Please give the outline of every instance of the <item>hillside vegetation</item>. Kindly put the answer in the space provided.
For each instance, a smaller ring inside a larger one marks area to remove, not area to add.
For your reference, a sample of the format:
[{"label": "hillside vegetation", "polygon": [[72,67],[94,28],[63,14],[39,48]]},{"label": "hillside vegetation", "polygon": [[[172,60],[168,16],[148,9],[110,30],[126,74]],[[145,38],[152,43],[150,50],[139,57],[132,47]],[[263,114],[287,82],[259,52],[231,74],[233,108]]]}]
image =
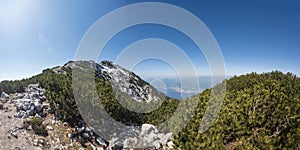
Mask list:
[{"label": "hillside vegetation", "polygon": [[207,90],[192,98],[199,101],[195,117],[191,121],[187,127],[181,132],[176,137],[174,141],[179,148],[186,149],[287,149],[296,149],[300,147],[300,79],[291,73],[284,74],[277,71],[270,73],[258,74],[254,73],[231,78],[227,82],[227,89],[225,99],[220,113],[218,117],[209,129],[203,133],[198,132],[199,125],[205,111],[210,94],[210,90]]},{"label": "hillside vegetation", "polygon": [[[253,73],[232,78],[226,81],[226,94],[224,102],[218,117],[212,125],[206,132],[202,133],[198,130],[208,102],[210,98],[211,89],[208,89],[197,95],[182,101],[186,105],[185,109],[189,109],[188,101],[197,101],[198,105],[194,116],[183,130],[179,134],[175,136],[173,141],[176,146],[182,149],[286,149],[295,149],[300,147],[300,79],[296,76],[290,73],[284,74],[277,71],[275,72],[260,74]],[[66,68],[62,68],[68,73],[64,74],[56,74],[50,69],[44,70],[42,74],[33,77],[29,79],[17,81],[5,81],[0,83],[0,90],[10,93],[22,91],[27,84],[37,82],[46,90],[46,95],[51,105],[51,108],[62,115],[62,120],[69,122],[70,125],[76,125],[78,121],[82,119],[79,110],[85,108],[78,108],[74,99],[72,84],[72,71]],[[96,78],[95,82],[98,95],[101,97],[101,101],[91,93],[82,93],[91,97],[89,101],[78,101],[82,104],[88,105],[94,107],[89,109],[98,110],[99,107],[103,107],[108,114],[115,119],[129,125],[140,125],[144,123],[149,123],[157,125],[167,120],[173,113],[176,109],[180,101],[168,98],[164,100],[159,108],[149,113],[139,113],[128,110],[121,105],[116,98],[110,82],[100,78]],[[127,100],[125,102],[130,103],[136,107],[142,107],[140,103]],[[123,99],[129,99],[126,94],[119,93],[117,96]],[[86,82],[78,80],[79,84],[83,87],[88,86]],[[178,122],[182,122],[180,121],[185,118],[178,118]]]}]

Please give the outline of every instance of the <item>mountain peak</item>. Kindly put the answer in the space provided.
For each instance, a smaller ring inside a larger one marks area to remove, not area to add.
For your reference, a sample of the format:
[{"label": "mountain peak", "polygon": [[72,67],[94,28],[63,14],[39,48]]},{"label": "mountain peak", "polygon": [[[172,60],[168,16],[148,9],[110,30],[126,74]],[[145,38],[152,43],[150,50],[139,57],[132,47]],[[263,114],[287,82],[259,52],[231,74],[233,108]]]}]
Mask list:
[{"label": "mountain peak", "polygon": [[[157,101],[166,96],[162,93],[158,92],[155,88],[145,81],[140,77],[134,73],[108,60],[103,60],[98,64],[93,61],[70,61],[63,66],[64,67],[72,70],[72,69],[76,68],[79,69],[84,70],[88,69],[84,67],[88,67],[90,69],[95,69],[97,75],[96,77],[102,78],[110,82],[113,87],[119,90],[124,93],[126,93],[133,99],[139,102],[145,101],[145,102],[149,103],[152,101]],[[66,72],[61,68],[63,67],[56,67],[52,69],[55,73],[62,74],[66,74]]]}]

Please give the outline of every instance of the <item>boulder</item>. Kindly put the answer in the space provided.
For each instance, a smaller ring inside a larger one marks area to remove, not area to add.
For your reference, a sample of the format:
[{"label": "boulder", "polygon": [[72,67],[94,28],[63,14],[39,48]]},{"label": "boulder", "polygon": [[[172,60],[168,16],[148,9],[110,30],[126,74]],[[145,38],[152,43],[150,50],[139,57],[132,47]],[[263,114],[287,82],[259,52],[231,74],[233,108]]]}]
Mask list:
[{"label": "boulder", "polygon": [[53,127],[49,126],[46,126],[46,129],[49,130],[53,130]]},{"label": "boulder", "polygon": [[22,107],[22,110],[26,111],[31,109],[31,105],[28,103],[21,103]]},{"label": "boulder", "polygon": [[141,148],[147,148],[161,149],[163,145],[167,145],[167,142],[171,140],[172,138],[172,133],[162,134],[164,133],[159,133],[159,132],[155,126],[150,124],[143,124],[141,128],[141,129],[140,133],[138,137],[128,138],[124,141],[124,149]]},{"label": "boulder", "polygon": [[44,117],[46,117],[46,113],[45,115],[44,111],[39,111],[41,112],[37,112],[38,115],[43,118]]},{"label": "boulder", "polygon": [[85,132],[86,133],[82,133],[81,136],[84,140],[88,140],[90,136],[89,135],[89,134]]},{"label": "boulder", "polygon": [[38,146],[38,140],[36,139],[34,139],[32,143],[33,143],[34,146]]},{"label": "boulder", "polygon": [[34,103],[34,106],[37,112],[39,112],[43,111],[43,107],[42,104],[38,103]]},{"label": "boulder", "polygon": [[9,95],[4,92],[3,91],[0,97],[0,98],[9,99]]},{"label": "boulder", "polygon": [[35,106],[33,105],[31,105],[29,110],[26,111],[27,115],[32,116],[34,116],[36,113]]},{"label": "boulder", "polygon": [[158,133],[158,131],[154,125],[148,124],[143,124],[142,126],[140,135],[142,136],[150,134],[151,132]]},{"label": "boulder", "polygon": [[124,140],[123,142],[120,138],[114,137],[110,140],[109,139],[109,143],[110,147],[108,148],[113,149],[122,149],[124,144]]},{"label": "boulder", "polygon": [[14,115],[14,117],[19,118],[25,118],[26,117],[26,113],[23,111],[18,111],[20,112],[16,112]]},{"label": "boulder", "polygon": [[164,146],[167,142],[168,144],[168,141],[172,140],[172,136],[173,138],[172,133],[166,133],[168,134],[164,134],[161,138],[161,142]]},{"label": "boulder", "polygon": [[29,95],[30,99],[39,99],[39,94],[36,92],[31,92]]},{"label": "boulder", "polygon": [[74,142],[78,142],[78,137],[76,136],[72,138],[73,143]]}]

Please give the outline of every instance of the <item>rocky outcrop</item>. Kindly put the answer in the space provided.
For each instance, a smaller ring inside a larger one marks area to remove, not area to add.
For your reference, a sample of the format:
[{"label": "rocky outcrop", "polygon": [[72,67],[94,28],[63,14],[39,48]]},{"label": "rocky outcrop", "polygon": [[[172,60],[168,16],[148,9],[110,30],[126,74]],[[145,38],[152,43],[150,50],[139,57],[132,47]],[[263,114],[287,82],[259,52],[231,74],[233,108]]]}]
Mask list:
[{"label": "rocky outcrop", "polygon": [[[46,111],[49,107],[49,104],[46,100],[45,93],[45,89],[41,88],[38,84],[29,84],[24,93],[7,94],[3,92],[1,96],[0,106],[1,112],[6,112],[6,116],[1,118],[12,121],[14,116],[16,120],[19,120],[18,124],[14,124],[8,132],[8,139],[5,141],[16,141],[19,139],[26,143],[31,143],[34,148],[30,147],[30,149],[39,148],[53,149],[57,148],[64,149],[68,149],[71,147],[75,148],[82,147],[77,144],[89,145],[94,149],[108,149],[106,150],[115,149],[144,149],[148,148],[155,149],[172,149],[172,133],[163,134],[158,131],[155,126],[148,124],[144,124],[141,126],[128,126],[125,131],[118,134],[111,133],[111,136],[98,135],[87,125],[82,121],[80,127],[75,127],[71,128],[67,123],[60,120],[59,114],[55,113],[51,114],[52,113],[47,114]],[[28,122],[33,116],[42,117],[45,128],[49,134],[48,138],[44,137],[42,138],[36,135],[32,135],[28,134],[33,130],[33,125],[28,125]],[[59,105],[55,105],[55,107],[60,107]],[[68,145],[62,143],[66,143],[66,142],[66,138]],[[5,148],[10,147],[7,144]]]},{"label": "rocky outcrop", "polygon": [[141,128],[141,131],[138,137],[130,138],[126,139],[124,142],[123,148],[126,149],[140,148],[142,149],[147,148],[162,149],[167,147],[172,148],[173,145],[170,142],[172,138],[172,133],[162,134],[164,133],[159,133],[159,132],[155,126],[150,124],[143,124]]},{"label": "rocky outcrop", "polygon": [[[16,112],[14,116],[18,118],[26,118],[30,116],[35,116],[36,114],[40,116],[41,117],[45,117],[44,107],[43,103],[46,99],[45,94],[44,96],[45,90],[45,89],[39,87],[38,84],[31,84],[24,90],[27,92],[23,93],[15,93],[13,96],[13,97],[18,99],[14,100],[16,109]],[[45,106],[47,105],[46,103]]]},{"label": "rocky outcrop", "polygon": [[145,101],[145,102],[149,103],[153,101],[158,101],[165,97],[165,95],[157,90],[138,76],[132,72],[110,61],[105,60],[98,64],[92,61],[75,61],[77,62],[71,61],[69,62],[62,67],[56,67],[52,69],[55,73],[60,74],[66,74],[66,73],[63,69],[63,67],[70,69],[78,69],[82,70],[95,69],[98,77],[106,80],[110,82],[114,88],[124,93],[126,93],[133,99],[139,102]]}]

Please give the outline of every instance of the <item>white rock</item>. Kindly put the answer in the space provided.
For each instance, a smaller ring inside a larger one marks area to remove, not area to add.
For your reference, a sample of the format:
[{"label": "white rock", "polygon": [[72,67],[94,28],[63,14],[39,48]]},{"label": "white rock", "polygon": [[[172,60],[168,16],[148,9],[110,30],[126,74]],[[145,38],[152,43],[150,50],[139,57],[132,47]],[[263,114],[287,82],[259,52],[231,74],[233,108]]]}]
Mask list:
[{"label": "white rock", "polygon": [[46,126],[46,129],[49,130],[53,130],[53,127],[49,126]]},{"label": "white rock", "polygon": [[72,133],[68,133],[68,137],[71,138],[75,137],[74,136]]},{"label": "white rock", "polygon": [[150,134],[151,132],[158,133],[158,131],[154,125],[148,124],[143,124],[142,126],[140,135],[142,136]]},{"label": "white rock", "polygon": [[155,126],[150,124],[143,124],[140,132],[139,136],[132,138],[127,138],[124,142],[124,148],[130,149],[133,148],[152,148],[159,149],[163,148],[162,145],[166,145],[168,141],[170,141],[172,138],[172,133],[162,134],[164,133],[159,133],[159,132]]},{"label": "white rock", "polygon": [[38,140],[36,139],[33,140],[33,145],[36,146],[38,146]]},{"label": "white rock", "polygon": [[9,99],[9,95],[4,92],[2,92],[1,97],[2,98]]},{"label": "white rock", "polygon": [[107,147],[107,143],[106,145],[107,142],[103,139],[99,137],[97,137],[96,140],[97,143],[102,146]]},{"label": "white rock", "polygon": [[13,131],[12,130],[11,135],[14,136],[16,139],[17,137],[17,133]]},{"label": "white rock", "polygon": [[43,106],[41,104],[37,103],[33,104],[35,105],[35,108],[37,112],[39,112],[43,111]]},{"label": "white rock", "polygon": [[170,149],[174,149],[174,145],[172,141],[168,141],[170,142],[167,142],[167,147]]}]

